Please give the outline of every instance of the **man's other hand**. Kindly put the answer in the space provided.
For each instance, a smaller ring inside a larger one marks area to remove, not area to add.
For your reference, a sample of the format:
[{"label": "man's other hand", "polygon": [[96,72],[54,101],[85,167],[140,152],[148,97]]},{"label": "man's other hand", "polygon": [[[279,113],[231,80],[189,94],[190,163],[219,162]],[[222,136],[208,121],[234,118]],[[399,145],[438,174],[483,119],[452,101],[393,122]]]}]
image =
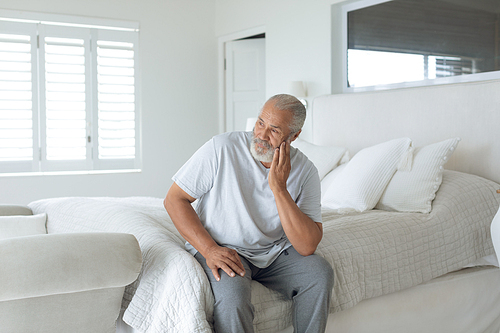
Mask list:
[{"label": "man's other hand", "polygon": [[241,276],[245,276],[245,270],[243,265],[237,252],[233,249],[228,248],[219,246],[214,246],[208,249],[204,255],[207,265],[211,269],[213,274],[217,281],[220,281],[219,269],[221,269],[225,272],[231,277],[235,277],[235,273]]}]

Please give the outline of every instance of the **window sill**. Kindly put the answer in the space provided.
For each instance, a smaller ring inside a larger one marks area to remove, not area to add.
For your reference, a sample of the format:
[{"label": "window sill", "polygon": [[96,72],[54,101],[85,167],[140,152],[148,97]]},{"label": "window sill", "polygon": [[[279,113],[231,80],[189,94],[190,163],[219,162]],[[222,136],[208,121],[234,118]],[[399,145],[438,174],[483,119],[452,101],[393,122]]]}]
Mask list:
[{"label": "window sill", "polygon": [[124,169],[122,170],[98,170],[76,171],[61,171],[39,172],[26,172],[0,173],[0,177],[17,177],[46,176],[72,175],[84,175],[107,174],[130,173],[140,173],[143,171],[140,169]]}]

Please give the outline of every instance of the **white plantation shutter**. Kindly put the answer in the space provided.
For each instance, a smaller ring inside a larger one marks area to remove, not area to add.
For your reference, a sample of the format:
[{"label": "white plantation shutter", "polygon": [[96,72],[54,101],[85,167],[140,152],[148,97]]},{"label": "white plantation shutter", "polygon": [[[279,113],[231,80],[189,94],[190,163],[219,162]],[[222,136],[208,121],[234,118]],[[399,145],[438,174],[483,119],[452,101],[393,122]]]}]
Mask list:
[{"label": "white plantation shutter", "polygon": [[39,156],[33,144],[38,132],[34,125],[37,119],[36,94],[32,93],[36,85],[36,79],[37,65],[32,61],[36,59],[36,25],[21,25],[14,23],[0,22],[0,172],[30,171],[34,169],[33,160]]},{"label": "white plantation shutter", "polygon": [[138,26],[130,22],[122,22],[123,27],[107,26],[103,20],[97,20],[99,27],[82,24],[80,19],[76,19],[77,24],[43,21],[10,22],[11,18],[0,18],[0,173],[107,170],[140,169],[140,135],[139,96],[137,87],[138,75]]},{"label": "white plantation shutter", "polygon": [[44,37],[45,59],[45,84],[46,106],[45,110],[46,120],[46,160],[86,160],[87,125],[85,95],[85,48],[83,39]]},{"label": "white plantation shutter", "polygon": [[40,88],[40,115],[41,171],[65,171],[92,170],[91,148],[88,139],[92,120],[91,97],[91,81],[90,30],[83,28],[51,26],[39,25],[39,58],[40,68],[39,72]]},{"label": "white plantation shutter", "polygon": [[138,43],[138,35],[130,32],[93,30],[93,47],[97,52],[93,54],[93,58],[97,65],[94,83],[97,100],[94,106],[98,111],[97,116],[97,121],[94,125],[93,132],[98,134],[98,141],[94,143],[95,169],[119,168],[123,167],[136,168],[140,167],[140,144],[139,119],[137,110],[138,96],[136,87],[138,67],[137,55]]},{"label": "white plantation shutter", "polygon": [[32,100],[31,83],[32,79],[31,66],[31,51],[30,36],[22,35],[4,34],[0,34],[0,145],[0,160],[6,161],[13,160],[31,160],[33,157],[33,151],[32,142],[33,138],[32,121]]},{"label": "white plantation shutter", "polygon": [[98,115],[98,130],[99,136],[98,149],[99,159],[130,158],[135,158],[135,104],[134,81],[134,47],[133,43],[97,41],[97,51]]}]

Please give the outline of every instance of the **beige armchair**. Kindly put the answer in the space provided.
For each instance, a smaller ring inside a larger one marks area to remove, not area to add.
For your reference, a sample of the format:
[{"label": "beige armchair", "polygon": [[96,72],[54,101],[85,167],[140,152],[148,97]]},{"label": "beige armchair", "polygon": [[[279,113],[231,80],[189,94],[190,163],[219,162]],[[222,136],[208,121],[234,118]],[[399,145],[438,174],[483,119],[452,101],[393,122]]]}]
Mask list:
[{"label": "beige armchair", "polygon": [[[44,234],[0,239],[0,319],[0,333],[23,332],[51,333],[64,332],[106,333],[116,332],[116,321],[119,314],[125,286],[135,281],[140,271],[142,258],[138,243],[133,235],[118,233],[69,233],[67,234]],[[29,207],[0,205],[0,216],[23,215],[32,215]]]}]

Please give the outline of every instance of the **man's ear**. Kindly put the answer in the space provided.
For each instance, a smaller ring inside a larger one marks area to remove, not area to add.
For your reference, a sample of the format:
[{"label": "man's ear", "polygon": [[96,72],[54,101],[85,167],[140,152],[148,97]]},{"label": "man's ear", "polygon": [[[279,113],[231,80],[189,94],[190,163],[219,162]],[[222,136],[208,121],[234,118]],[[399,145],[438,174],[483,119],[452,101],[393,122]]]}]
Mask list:
[{"label": "man's ear", "polygon": [[298,132],[294,134],[294,136],[290,139],[290,143],[296,140],[301,132],[301,130],[298,131]]}]

